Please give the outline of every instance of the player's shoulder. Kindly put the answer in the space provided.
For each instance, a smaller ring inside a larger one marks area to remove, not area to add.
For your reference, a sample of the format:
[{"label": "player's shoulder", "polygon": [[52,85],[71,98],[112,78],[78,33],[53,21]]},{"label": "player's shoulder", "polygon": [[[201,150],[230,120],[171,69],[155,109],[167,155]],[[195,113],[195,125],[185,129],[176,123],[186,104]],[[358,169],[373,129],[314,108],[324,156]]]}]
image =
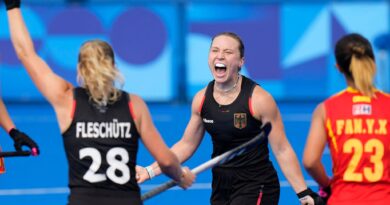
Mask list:
[{"label": "player's shoulder", "polygon": [[382,90],[377,89],[375,93],[377,94],[375,95],[380,95],[387,99],[390,99],[390,94]]},{"label": "player's shoulder", "polygon": [[200,110],[203,105],[204,99],[205,99],[205,95],[207,87],[204,87],[204,88],[197,92],[193,98],[192,103],[192,110],[195,111],[200,111]]},{"label": "player's shoulder", "polygon": [[145,100],[144,102],[143,98],[136,94],[130,93],[126,94],[128,95],[132,105],[136,107],[142,106],[146,105]]},{"label": "player's shoulder", "polygon": [[262,87],[256,84],[253,90],[252,97],[253,100],[254,98],[255,102],[261,103],[263,102],[267,102],[269,101],[274,102],[274,99],[272,95],[266,90]]},{"label": "player's shoulder", "polygon": [[203,88],[196,93],[193,98],[193,102],[198,101],[201,99],[203,99],[205,95],[207,87],[205,87]]}]

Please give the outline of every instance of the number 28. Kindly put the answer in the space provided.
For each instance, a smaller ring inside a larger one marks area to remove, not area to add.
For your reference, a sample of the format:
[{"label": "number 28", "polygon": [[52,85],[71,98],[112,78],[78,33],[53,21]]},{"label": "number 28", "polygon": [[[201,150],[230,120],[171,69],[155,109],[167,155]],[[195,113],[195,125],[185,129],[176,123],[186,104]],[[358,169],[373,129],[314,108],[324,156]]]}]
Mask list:
[{"label": "number 28", "polygon": [[[83,148],[79,150],[80,159],[83,159],[85,157],[92,157],[92,162],[87,172],[84,174],[83,179],[91,183],[95,183],[107,180],[107,177],[112,181],[118,184],[123,184],[127,183],[130,179],[130,171],[127,165],[128,160],[129,162],[129,156],[127,151],[123,148],[116,147],[111,149],[107,152],[106,159],[107,163],[110,165],[107,170],[105,174],[97,173],[101,165],[101,161],[102,161],[100,152],[95,148],[87,147],[89,148]],[[116,173],[116,169],[117,170],[122,173],[119,177]],[[115,157],[120,156],[120,161]]]}]

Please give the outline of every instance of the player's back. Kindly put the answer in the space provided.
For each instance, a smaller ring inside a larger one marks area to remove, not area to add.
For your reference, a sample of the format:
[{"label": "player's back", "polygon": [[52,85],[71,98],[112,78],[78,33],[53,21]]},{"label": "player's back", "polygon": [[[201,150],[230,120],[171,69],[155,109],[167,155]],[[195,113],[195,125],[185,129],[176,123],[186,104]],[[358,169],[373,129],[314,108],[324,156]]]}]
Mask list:
[{"label": "player's back", "polygon": [[375,97],[371,98],[362,95],[352,88],[349,88],[333,96],[325,101],[326,119],[326,126],[328,137],[328,144],[331,152],[333,165],[332,194],[328,204],[332,205],[341,204],[345,205],[352,204],[360,204],[381,205],[390,204],[390,125],[390,95],[379,91],[375,91]]}]

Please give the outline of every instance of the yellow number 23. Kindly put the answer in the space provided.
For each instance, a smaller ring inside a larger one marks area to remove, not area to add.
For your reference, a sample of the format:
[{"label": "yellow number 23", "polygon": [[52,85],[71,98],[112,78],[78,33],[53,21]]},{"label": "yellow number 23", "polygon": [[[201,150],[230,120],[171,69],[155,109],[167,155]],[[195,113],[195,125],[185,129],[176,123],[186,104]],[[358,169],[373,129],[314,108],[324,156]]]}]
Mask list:
[{"label": "yellow number 23", "polygon": [[[344,143],[343,150],[344,153],[353,153],[352,157],[345,172],[343,177],[344,181],[352,181],[359,182],[363,181],[363,176],[370,182],[374,182],[378,181],[382,178],[384,171],[384,166],[382,160],[384,153],[384,145],[380,140],[376,139],[371,139],[367,141],[364,145],[360,140],[356,139],[349,139]],[[367,166],[363,168],[363,173],[356,172],[356,169],[362,157],[363,152],[371,154],[370,157],[370,161],[374,166],[367,167]]]}]

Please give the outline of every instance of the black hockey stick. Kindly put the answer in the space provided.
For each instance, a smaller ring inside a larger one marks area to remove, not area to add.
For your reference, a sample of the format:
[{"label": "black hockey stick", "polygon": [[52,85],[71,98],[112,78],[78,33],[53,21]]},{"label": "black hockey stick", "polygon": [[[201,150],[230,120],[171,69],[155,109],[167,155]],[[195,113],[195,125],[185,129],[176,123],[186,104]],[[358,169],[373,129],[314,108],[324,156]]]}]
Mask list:
[{"label": "black hockey stick", "polygon": [[[217,156],[206,162],[198,166],[191,170],[194,174],[198,174],[208,169],[213,167],[224,163],[242,154],[255,147],[265,140],[268,136],[272,128],[271,124],[268,122],[262,127],[262,131],[260,133],[250,140],[222,154]],[[144,201],[178,184],[173,180],[171,180],[155,188],[141,196],[141,200]]]},{"label": "black hockey stick", "polygon": [[10,152],[0,152],[0,157],[15,157],[26,156],[30,156],[31,154],[31,152],[29,151],[12,151]]}]

